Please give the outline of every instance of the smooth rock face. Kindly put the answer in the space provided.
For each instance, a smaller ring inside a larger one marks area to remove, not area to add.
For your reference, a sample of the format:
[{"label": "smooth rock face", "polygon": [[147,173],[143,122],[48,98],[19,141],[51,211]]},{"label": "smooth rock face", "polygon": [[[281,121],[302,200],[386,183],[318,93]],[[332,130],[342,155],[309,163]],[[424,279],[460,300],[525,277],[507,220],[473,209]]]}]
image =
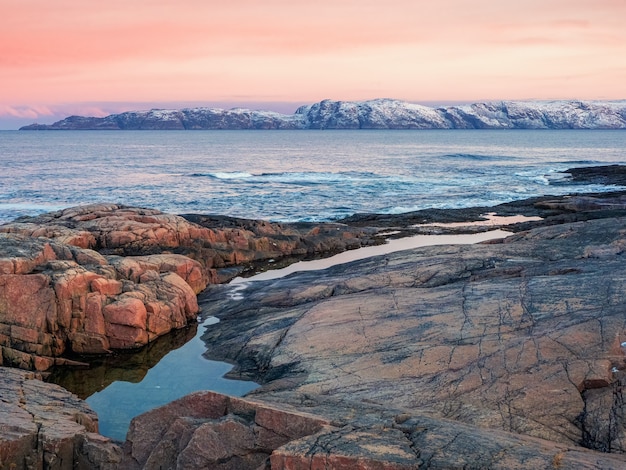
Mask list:
[{"label": "smooth rock face", "polygon": [[45,383],[37,379],[34,373],[8,368],[0,367],[0,468],[19,470],[42,468],[64,470],[88,470],[92,469],[111,470],[116,469],[121,459],[121,450],[112,441],[97,434],[98,428],[98,419],[95,413],[82,401],[59,386]]},{"label": "smooth rock face", "polygon": [[274,281],[252,283],[243,292],[244,300],[223,302],[225,287],[215,286],[200,298],[202,306],[222,320],[202,337],[211,345],[211,357],[237,361],[241,375],[263,381],[264,386],[252,395],[294,404],[309,396],[377,404],[411,413],[427,413],[469,425],[544,439],[558,446],[579,446],[619,453],[626,453],[626,427],[623,392],[626,370],[624,311],[626,300],[622,255],[626,250],[626,218],[616,218],[545,227],[515,235],[498,244],[432,247],[387,255]]}]

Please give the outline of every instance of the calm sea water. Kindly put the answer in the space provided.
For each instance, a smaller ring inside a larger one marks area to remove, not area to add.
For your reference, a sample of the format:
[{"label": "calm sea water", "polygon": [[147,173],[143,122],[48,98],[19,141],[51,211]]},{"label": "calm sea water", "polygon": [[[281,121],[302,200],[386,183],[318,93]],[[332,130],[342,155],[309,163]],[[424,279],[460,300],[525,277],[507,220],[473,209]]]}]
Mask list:
[{"label": "calm sea water", "polygon": [[114,202],[155,208],[172,213],[209,213],[282,221],[311,220],[332,220],[358,212],[396,213],[431,207],[461,207],[494,204],[539,195],[604,189],[599,187],[549,183],[551,175],[571,167],[626,162],[626,131],[447,131],[116,131],[0,132],[0,223],[22,215],[31,215],[81,204],[97,202]]}]

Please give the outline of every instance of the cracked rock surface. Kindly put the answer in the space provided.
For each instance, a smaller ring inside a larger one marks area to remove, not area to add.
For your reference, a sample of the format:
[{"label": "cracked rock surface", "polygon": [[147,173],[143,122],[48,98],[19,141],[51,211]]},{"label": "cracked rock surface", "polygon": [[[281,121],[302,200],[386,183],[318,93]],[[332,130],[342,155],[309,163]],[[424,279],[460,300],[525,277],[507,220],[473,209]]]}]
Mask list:
[{"label": "cracked rock surface", "polygon": [[92,469],[111,470],[116,469],[121,459],[121,449],[108,439],[98,434],[98,418],[85,402],[58,386],[41,382],[34,373],[4,367],[0,367],[0,414],[2,418],[0,425],[0,468],[16,470],[37,469],[41,468],[64,470],[88,470]]},{"label": "cracked rock surface", "polygon": [[0,227],[0,365],[43,371],[55,365],[68,364],[65,358],[70,354],[109,354],[112,350],[138,348],[171,331],[186,326],[198,317],[197,295],[211,282],[220,282],[243,271],[246,265],[255,261],[329,251],[338,251],[378,242],[373,238],[376,230],[341,227],[331,224],[294,224],[290,226],[216,216],[188,216],[193,222],[182,217],[153,210],[110,204],[98,204],[67,209],[34,217],[24,217]]},{"label": "cracked rock surface", "polygon": [[[565,449],[556,462],[563,466],[573,449],[587,448],[616,454],[614,464],[590,468],[616,468],[626,465],[626,425],[622,392],[626,374],[626,283],[623,254],[626,249],[626,218],[613,218],[544,227],[510,236],[501,243],[422,248],[349,263],[318,272],[296,274],[280,280],[250,283],[243,292],[243,300],[227,300],[227,286],[214,286],[199,297],[206,312],[222,320],[203,335],[212,357],[237,362],[236,375],[253,378],[264,385],[251,395],[269,401],[297,404],[310,397],[323,408],[323,401],[333,399],[338,409],[351,409],[355,403],[392,408],[409,415],[454,421],[463,432],[450,446],[470,459],[483,455],[468,436],[488,434],[495,444],[501,439],[540,439],[540,446]],[[418,458],[434,469],[433,459]]]}]

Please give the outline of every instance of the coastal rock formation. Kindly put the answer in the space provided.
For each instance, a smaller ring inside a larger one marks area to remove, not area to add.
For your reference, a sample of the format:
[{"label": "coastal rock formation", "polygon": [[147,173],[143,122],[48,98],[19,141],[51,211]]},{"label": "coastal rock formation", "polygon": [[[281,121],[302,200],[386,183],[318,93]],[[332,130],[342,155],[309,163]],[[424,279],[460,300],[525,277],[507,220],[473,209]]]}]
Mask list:
[{"label": "coastal rock formation", "polygon": [[[71,208],[34,217],[24,217],[0,226],[0,232],[15,233],[30,237],[43,237],[79,247],[92,249],[104,255],[116,255],[126,257],[126,261],[120,261],[130,272],[140,265],[160,265],[160,269],[177,272],[199,293],[208,283],[224,282],[256,262],[293,256],[304,256],[344,250],[381,242],[376,236],[376,229],[353,228],[338,224],[282,224],[218,216],[191,215],[179,216],[154,210],[111,204],[96,204]],[[190,258],[200,263],[201,271],[182,256],[176,257],[172,253]]]},{"label": "coastal rock formation", "polygon": [[212,392],[198,392],[136,417],[131,424],[120,467],[131,470],[161,468],[188,470],[200,468],[250,470],[350,469],[355,470],[413,470],[419,468],[483,468],[507,470],[517,468],[596,469],[623,469],[624,459],[575,447],[505,432],[479,428],[417,412],[396,411],[391,407],[356,401],[335,401],[326,397],[304,397],[297,407],[284,404],[230,397]]},{"label": "coastal rock formation", "polygon": [[[196,318],[198,307],[195,291],[178,273],[181,263],[155,261],[142,263],[110,257],[110,261],[95,251],[55,242],[51,239],[27,237],[23,235],[0,233],[0,363],[25,369],[46,370],[53,365],[72,363],[61,357],[69,353],[89,354],[108,353],[112,349],[136,348],[175,328],[181,328]],[[183,264],[187,269],[182,274],[200,272],[199,264],[186,258]],[[130,269],[123,261],[134,263]]]},{"label": "coastal rock formation", "polygon": [[337,408],[357,402],[396,409],[412,416],[417,413],[472,426],[542,439],[558,446],[581,446],[606,452],[626,453],[626,427],[623,391],[626,371],[624,312],[626,285],[623,281],[623,254],[626,250],[626,218],[611,218],[544,227],[516,234],[499,243],[465,246],[446,246],[417,249],[341,265],[317,273],[303,273],[278,280],[250,283],[243,292],[243,300],[225,300],[225,286],[213,286],[201,296],[201,306],[222,320],[202,336],[211,347],[210,357],[237,362],[238,370],[232,375],[253,378],[264,385],[252,395],[270,402],[298,404],[333,399]]},{"label": "coastal rock formation", "polygon": [[42,468],[60,470],[114,470],[118,468],[122,457],[121,449],[108,439],[98,434],[98,419],[95,413],[82,401],[59,386],[45,383],[37,379],[35,373],[0,367],[0,414],[3,418],[0,422],[0,468],[15,470],[38,469]]},{"label": "coastal rock formation", "polygon": [[[157,465],[173,468],[302,469],[318,468],[395,469],[434,468],[562,468],[617,469],[626,467],[626,426],[623,391],[626,381],[625,284],[623,280],[623,258],[626,247],[625,195],[615,194],[538,199],[518,206],[546,217],[538,226],[500,241],[480,245],[431,247],[392,254],[277,280],[238,286],[237,296],[228,296],[230,286],[211,286],[198,297],[205,314],[222,318],[204,334],[213,358],[229,360],[238,365],[230,375],[255,379],[264,385],[244,400],[207,392],[194,394],[135,418],[123,450],[97,433],[97,418],[86,405],[57,387],[39,382],[33,374],[0,367],[0,468],[153,468]],[[204,216],[179,217],[115,204],[72,209],[3,226],[0,230],[0,357],[4,364],[40,369],[68,361],[60,357],[65,351],[94,352],[143,343],[178,325],[176,311],[190,322],[198,308],[196,295],[210,281],[229,278],[242,270],[233,263],[256,261],[255,251],[279,257],[322,249],[330,251],[376,242],[376,230],[305,224],[285,228],[267,222]],[[403,225],[423,223],[415,213]]]},{"label": "coastal rock formation", "polygon": [[374,229],[352,228],[331,224],[324,227],[303,223],[288,227],[266,222],[203,216],[187,216],[195,221],[153,210],[102,204],[69,209],[0,225],[0,363],[26,369],[45,370],[54,365],[69,363],[61,357],[70,354],[103,354],[115,349],[137,348],[174,329],[182,328],[195,320],[198,310],[196,295],[211,282],[215,283],[234,277],[255,261],[329,251],[340,251],[376,242]]},{"label": "coastal rock formation", "polygon": [[580,101],[503,101],[434,108],[392,99],[376,99],[358,102],[326,100],[310,105],[303,106],[290,115],[266,111],[257,111],[242,109],[187,108],[179,110],[154,109],[149,111],[135,111],[101,117],[72,116],[50,125],[32,124],[20,130],[124,130],[241,129],[622,129],[626,128],[626,102]]},{"label": "coastal rock formation", "polygon": [[273,450],[290,441],[314,434],[329,425],[328,421],[320,417],[297,411],[287,406],[278,407],[258,402],[231,397],[208,391],[191,394],[164,406],[145,413],[134,419],[131,425],[124,448],[124,457],[121,466],[127,470],[162,468],[192,469],[196,468],[227,469],[250,469],[265,468],[265,464]]}]

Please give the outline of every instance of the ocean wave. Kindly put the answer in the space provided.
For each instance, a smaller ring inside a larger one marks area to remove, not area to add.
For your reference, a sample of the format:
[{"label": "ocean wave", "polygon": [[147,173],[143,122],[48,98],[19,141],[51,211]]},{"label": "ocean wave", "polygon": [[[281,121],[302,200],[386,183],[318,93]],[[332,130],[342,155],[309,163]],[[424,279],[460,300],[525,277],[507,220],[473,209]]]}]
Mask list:
[{"label": "ocean wave", "polygon": [[234,171],[230,172],[220,172],[198,173],[194,173],[189,176],[196,177],[209,177],[217,179],[225,180],[234,179],[244,179],[253,177],[254,175],[250,173],[241,171]]},{"label": "ocean wave", "polygon": [[309,172],[305,171],[303,172],[287,172],[263,173],[254,177],[254,181],[277,184],[296,185],[301,185],[305,186],[312,185],[339,184],[344,183],[360,183],[380,179],[382,176],[369,172],[317,172],[313,171]]},{"label": "ocean wave", "polygon": [[476,161],[488,161],[509,160],[515,157],[500,155],[484,155],[464,153],[455,153],[453,154],[449,154],[443,155],[443,158],[456,159],[462,159]]},{"label": "ocean wave", "polygon": [[594,160],[565,160],[561,161],[547,162],[547,164],[557,165],[596,165],[603,164],[603,162],[602,161]]},{"label": "ocean wave", "polygon": [[201,173],[199,172],[187,174],[188,177],[198,177],[213,178],[223,180],[250,179],[259,182],[288,183],[310,184],[321,183],[335,183],[347,181],[355,181],[359,182],[364,181],[381,178],[381,176],[374,173],[364,172],[294,172],[269,172],[256,174],[243,171],[234,171],[232,172],[213,172]]}]

